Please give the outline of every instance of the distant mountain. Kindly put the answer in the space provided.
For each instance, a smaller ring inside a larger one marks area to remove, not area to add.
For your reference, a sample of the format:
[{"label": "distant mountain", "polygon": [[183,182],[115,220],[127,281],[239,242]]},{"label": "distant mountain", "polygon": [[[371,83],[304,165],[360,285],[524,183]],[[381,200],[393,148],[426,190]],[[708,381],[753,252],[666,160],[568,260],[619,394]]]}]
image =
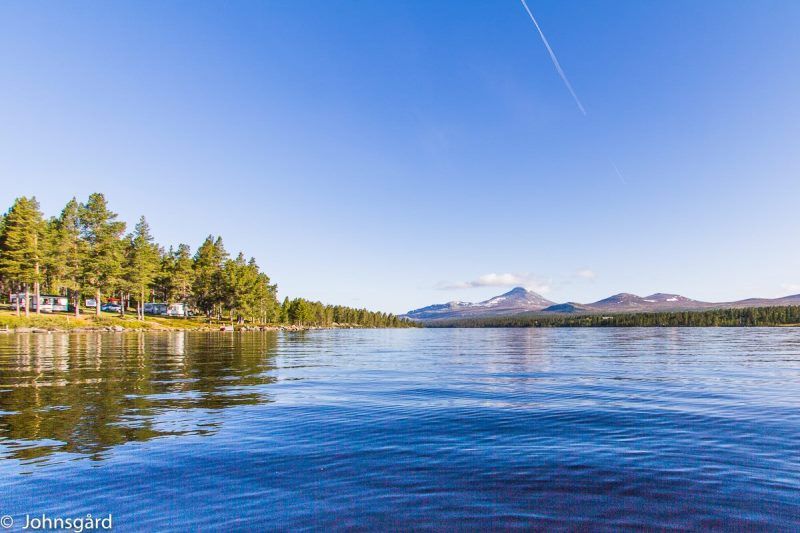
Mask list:
[{"label": "distant mountain", "polygon": [[602,310],[638,309],[646,306],[647,304],[644,298],[628,293],[620,293],[587,305],[590,308]]},{"label": "distant mountain", "polygon": [[461,302],[459,301],[428,306],[408,312],[404,317],[420,321],[431,320],[486,317],[530,313],[562,313],[566,314],[651,312],[670,311],[684,311],[710,309],[800,305],[800,294],[773,299],[755,298],[731,302],[716,303],[699,301],[676,294],[657,293],[644,297],[628,293],[619,293],[593,303],[583,304],[572,302],[557,304],[532,291],[517,287],[506,293],[478,303]]},{"label": "distant mountain", "polygon": [[685,303],[696,302],[698,301],[676,294],[656,293],[649,296],[644,297],[644,301],[649,302],[664,303],[671,302],[678,302]]},{"label": "distant mountain", "polygon": [[642,311],[656,311],[702,309],[715,307],[715,304],[694,300],[677,294],[657,293],[644,297],[628,293],[621,293],[587,305],[589,309],[600,311],[631,312]]},{"label": "distant mountain", "polygon": [[460,311],[474,304],[458,301],[454,301],[443,304],[436,304],[414,310],[402,316],[407,318],[411,318],[419,320],[425,320],[441,318],[450,318],[457,317]]},{"label": "distant mountain", "polygon": [[418,320],[427,320],[510,315],[522,313],[541,311],[555,303],[534,292],[521,287],[517,287],[506,293],[478,303],[472,303],[456,301],[443,304],[437,304],[410,311],[403,317]]},{"label": "distant mountain", "polygon": [[517,287],[504,294],[476,304],[471,304],[475,307],[496,309],[507,309],[540,310],[555,303],[545,298],[536,292],[528,290],[522,287]]},{"label": "distant mountain", "polygon": [[556,304],[548,307],[542,310],[542,312],[555,313],[570,313],[589,312],[593,310],[585,305],[580,304],[573,302],[568,302],[561,304]]},{"label": "distant mountain", "polygon": [[718,306],[739,308],[748,307],[783,306],[790,305],[800,305],[800,294],[787,296],[773,299],[755,298],[751,298],[743,300],[721,304],[717,304]]}]

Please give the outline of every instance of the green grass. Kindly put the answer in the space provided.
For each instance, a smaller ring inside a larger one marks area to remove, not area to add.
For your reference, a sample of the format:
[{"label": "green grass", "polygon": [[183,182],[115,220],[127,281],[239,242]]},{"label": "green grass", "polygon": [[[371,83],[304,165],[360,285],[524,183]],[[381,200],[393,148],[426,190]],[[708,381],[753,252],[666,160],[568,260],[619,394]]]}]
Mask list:
[{"label": "green grass", "polygon": [[96,317],[92,311],[77,318],[71,313],[43,313],[39,316],[32,312],[29,317],[24,317],[24,311],[19,318],[14,310],[0,310],[0,329],[35,328],[67,330],[81,328],[121,326],[127,329],[147,329],[158,330],[181,329],[199,329],[210,326],[204,319],[189,319],[165,317],[148,317],[143,321],[137,320],[134,314],[121,317],[116,313],[110,313],[102,312],[100,318]]}]

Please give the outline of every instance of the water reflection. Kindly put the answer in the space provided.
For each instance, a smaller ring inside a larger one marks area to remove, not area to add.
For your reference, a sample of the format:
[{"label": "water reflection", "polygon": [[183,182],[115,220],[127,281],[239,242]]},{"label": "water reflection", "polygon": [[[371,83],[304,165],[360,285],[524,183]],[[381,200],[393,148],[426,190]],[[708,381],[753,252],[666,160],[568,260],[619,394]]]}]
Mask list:
[{"label": "water reflection", "polygon": [[57,453],[68,453],[98,459],[111,447],[133,441],[143,441],[166,435],[201,435],[214,433],[219,425],[219,410],[239,405],[252,405],[271,401],[266,385],[275,381],[274,362],[277,340],[276,333],[250,334],[195,334],[184,332],[158,333],[108,333],[7,335],[0,337],[0,458],[14,458],[26,461],[46,461]]}]

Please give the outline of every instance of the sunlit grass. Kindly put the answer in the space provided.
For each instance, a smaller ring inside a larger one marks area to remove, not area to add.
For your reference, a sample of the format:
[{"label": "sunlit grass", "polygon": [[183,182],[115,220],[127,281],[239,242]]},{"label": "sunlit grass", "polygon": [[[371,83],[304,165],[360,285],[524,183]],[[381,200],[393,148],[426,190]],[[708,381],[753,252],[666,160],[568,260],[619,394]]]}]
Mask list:
[{"label": "sunlit grass", "polygon": [[198,329],[209,326],[206,320],[192,318],[148,317],[143,321],[137,320],[135,314],[122,317],[117,313],[102,312],[99,318],[91,311],[82,314],[79,318],[70,313],[43,313],[39,315],[32,313],[26,318],[23,313],[17,317],[15,310],[0,309],[0,329],[33,328],[68,330],[79,328],[108,327],[120,326],[129,329]]}]

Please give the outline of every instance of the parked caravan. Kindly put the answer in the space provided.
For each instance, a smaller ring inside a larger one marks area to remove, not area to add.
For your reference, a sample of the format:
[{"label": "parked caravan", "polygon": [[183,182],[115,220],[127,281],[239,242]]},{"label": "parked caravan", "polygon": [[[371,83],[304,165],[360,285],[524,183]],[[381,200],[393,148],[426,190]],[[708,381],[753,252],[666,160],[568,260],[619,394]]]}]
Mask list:
[{"label": "parked caravan", "polygon": [[[41,312],[47,313],[59,311],[69,311],[69,300],[66,296],[52,295],[40,295],[38,304],[33,294],[30,295],[31,306],[30,310],[35,311],[39,308]],[[12,306],[16,306],[17,300],[19,300],[21,309],[26,308],[26,299],[24,293],[10,294],[9,299]]]},{"label": "parked caravan", "polygon": [[165,303],[157,303],[149,302],[144,304],[144,313],[150,315],[164,316],[167,315],[168,309],[168,305]]},{"label": "parked caravan", "polygon": [[182,303],[173,303],[168,305],[166,315],[173,317],[182,317],[186,316],[186,306]]}]

